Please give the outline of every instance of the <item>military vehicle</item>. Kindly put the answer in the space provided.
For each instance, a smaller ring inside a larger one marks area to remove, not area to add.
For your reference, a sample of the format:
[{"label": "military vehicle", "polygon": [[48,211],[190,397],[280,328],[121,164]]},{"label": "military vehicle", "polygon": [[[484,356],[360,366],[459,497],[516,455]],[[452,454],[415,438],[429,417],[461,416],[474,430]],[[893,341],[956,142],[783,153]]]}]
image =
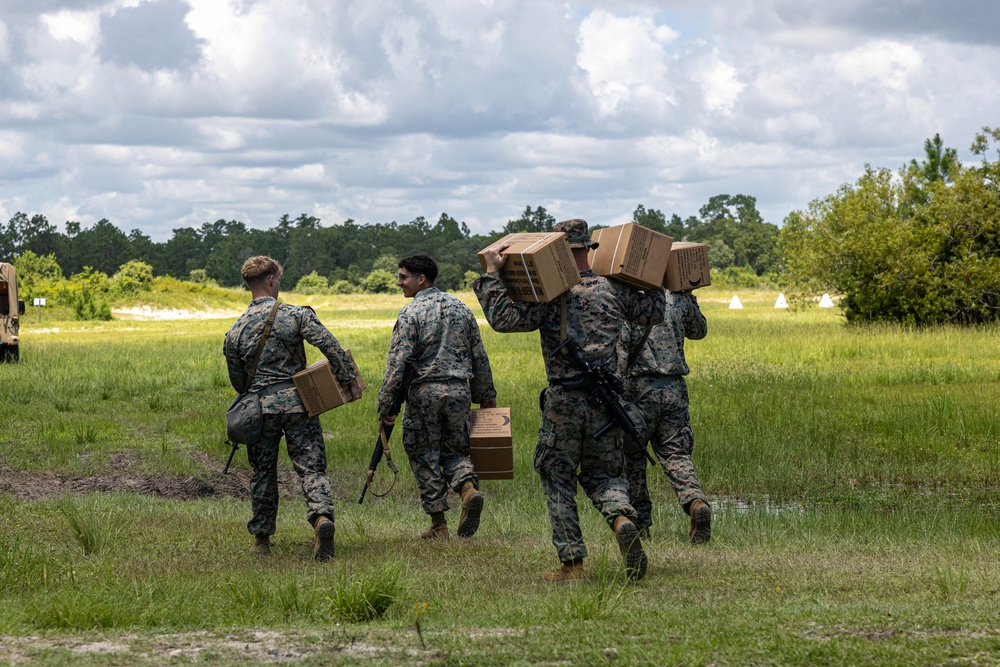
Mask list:
[{"label": "military vehicle", "polygon": [[15,266],[8,263],[0,263],[0,362],[19,361],[19,335],[20,317],[25,311],[25,305],[23,300],[18,300],[17,281]]}]

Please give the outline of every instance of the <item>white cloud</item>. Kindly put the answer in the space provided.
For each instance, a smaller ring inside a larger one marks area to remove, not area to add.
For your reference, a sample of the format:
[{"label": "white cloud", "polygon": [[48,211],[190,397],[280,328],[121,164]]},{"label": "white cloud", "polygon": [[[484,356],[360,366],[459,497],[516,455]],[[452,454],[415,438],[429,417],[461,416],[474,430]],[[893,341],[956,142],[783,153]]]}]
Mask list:
[{"label": "white cloud", "polygon": [[601,9],[589,14],[580,24],[578,41],[581,47],[576,62],[586,72],[589,87],[602,115],[613,115],[628,103],[650,103],[657,106],[675,103],[667,78],[667,56],[664,46],[679,37],[677,33],[667,26],[657,26],[652,19],[644,17],[619,17]]},{"label": "white cloud", "polygon": [[[982,5],[977,21],[964,0],[947,9],[928,0],[906,2],[909,11],[852,0],[722,0],[710,4],[681,0],[597,0],[585,4],[555,0],[37,0],[7,4],[0,25],[0,214],[45,213],[57,226],[67,214],[88,225],[105,217],[126,230],[136,226],[160,241],[173,229],[223,217],[269,227],[283,214],[311,213],[332,224],[349,217],[362,222],[405,221],[446,211],[479,232],[495,229],[530,205],[604,224],[625,219],[638,203],[686,217],[719,193],[755,195],[764,218],[773,221],[856,178],[864,162],[895,168],[922,153],[923,140],[937,132],[966,159],[973,133],[993,120],[1000,101],[1000,37],[988,26],[1000,10]],[[128,37],[163,22],[148,46]]]}]

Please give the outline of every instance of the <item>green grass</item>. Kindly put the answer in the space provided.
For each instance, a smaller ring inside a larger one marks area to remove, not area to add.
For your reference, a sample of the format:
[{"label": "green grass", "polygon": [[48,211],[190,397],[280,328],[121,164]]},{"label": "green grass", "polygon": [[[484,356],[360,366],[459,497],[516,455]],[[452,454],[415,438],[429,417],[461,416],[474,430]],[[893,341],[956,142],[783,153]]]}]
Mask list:
[{"label": "green grass", "polygon": [[[540,487],[531,469],[539,391],[545,383],[536,334],[500,335],[482,327],[499,390],[498,403],[514,409],[515,481],[482,483],[488,501],[479,533],[471,541],[425,542],[416,537],[426,524],[397,434],[393,449],[402,471],[390,497],[356,503],[375,436],[375,397],[400,296],[285,297],[291,303],[310,303],[355,357],[369,386],[363,399],[322,416],[337,511],[337,556],[330,564],[310,564],[312,537],[297,490],[282,498],[272,558],[260,560],[249,554],[249,503],[226,497],[182,501],[118,491],[67,495],[75,480],[104,476],[218,483],[225,456],[222,416],[232,397],[220,345],[231,320],[64,322],[25,323],[19,365],[0,366],[0,481],[33,476],[53,488],[32,500],[0,494],[0,664],[239,664],[285,660],[301,664],[683,664],[687,665],[994,664],[1000,661],[1000,573],[996,566],[1000,529],[995,413],[1000,387],[1000,356],[995,354],[996,328],[915,330],[899,327],[845,327],[835,310],[775,311],[775,293],[739,293],[745,309],[728,310],[729,293],[711,288],[697,293],[709,322],[709,337],[687,344],[696,468],[714,506],[713,541],[701,548],[686,544],[686,522],[661,474],[651,473],[655,507],[648,576],[637,584],[625,583],[611,532],[581,495],[581,521],[590,552],[587,586],[549,588],[540,575],[556,566]],[[242,449],[233,464],[243,474],[249,469]],[[472,294],[460,295],[481,315]]]}]

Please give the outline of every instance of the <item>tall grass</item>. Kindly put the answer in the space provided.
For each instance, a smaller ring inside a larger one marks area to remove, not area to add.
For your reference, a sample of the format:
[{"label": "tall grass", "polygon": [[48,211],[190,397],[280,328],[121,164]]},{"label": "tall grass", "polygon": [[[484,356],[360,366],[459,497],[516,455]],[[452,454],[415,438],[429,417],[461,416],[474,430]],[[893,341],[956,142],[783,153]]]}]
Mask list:
[{"label": "tall grass", "polygon": [[[482,327],[502,404],[514,408],[515,480],[483,483],[486,505],[479,533],[471,540],[423,541],[417,535],[427,524],[397,435],[392,444],[402,471],[393,494],[356,505],[376,432],[375,398],[400,297],[309,297],[321,318],[355,355],[369,388],[362,400],[322,415],[337,514],[337,556],[331,563],[311,564],[313,537],[299,496],[282,497],[272,556],[262,560],[249,554],[248,503],[225,497],[183,502],[120,492],[67,497],[75,479],[95,475],[217,479],[225,458],[221,417],[232,398],[220,346],[229,321],[70,323],[23,327],[22,364],[0,367],[0,474],[33,474],[63,492],[32,500],[0,495],[0,647],[44,664],[67,664],[79,637],[111,637],[131,648],[106,662],[126,665],[201,641],[206,651],[182,657],[237,665],[260,658],[245,652],[254,632],[277,632],[291,644],[288,654],[313,664],[483,664],[964,664],[997,662],[1000,520],[994,417],[1000,383],[1000,358],[993,352],[996,329],[846,327],[834,311],[775,311],[773,293],[741,294],[745,310],[728,310],[729,294],[710,289],[698,292],[711,329],[708,338],[687,344],[696,468],[714,507],[713,540],[701,548],[687,544],[687,524],[661,472],[649,472],[655,508],[649,573],[638,585],[621,580],[619,551],[605,521],[579,496],[582,526],[589,550],[587,586],[554,589],[541,583],[541,574],[557,566],[541,491],[531,463],[538,422],[537,396],[545,381],[537,334],[500,335]],[[242,449],[233,465],[248,469]]]}]

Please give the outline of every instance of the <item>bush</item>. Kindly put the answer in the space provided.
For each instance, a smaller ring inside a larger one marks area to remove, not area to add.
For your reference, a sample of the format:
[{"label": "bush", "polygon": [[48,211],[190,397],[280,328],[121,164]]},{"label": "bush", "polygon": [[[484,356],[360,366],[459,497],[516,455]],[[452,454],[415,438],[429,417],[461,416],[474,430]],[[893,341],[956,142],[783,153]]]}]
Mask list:
[{"label": "bush", "polygon": [[149,264],[136,260],[132,260],[121,266],[111,280],[113,290],[120,295],[134,296],[143,291],[149,291],[153,280],[153,269]]},{"label": "bush", "polygon": [[61,269],[54,254],[41,256],[29,250],[12,260],[17,272],[19,289],[19,297],[26,300],[35,297],[54,297],[63,278]]},{"label": "bush", "polygon": [[325,276],[321,276],[315,271],[301,277],[297,283],[293,291],[302,295],[325,294],[329,293],[329,287],[328,280]]},{"label": "bush", "polygon": [[93,295],[89,288],[84,287],[77,296],[72,305],[76,319],[81,320],[91,320],[110,321],[112,317],[109,304],[106,300],[97,300]]},{"label": "bush", "polygon": [[390,272],[383,270],[373,270],[362,282],[361,287],[365,292],[374,293],[387,293],[395,291],[397,289],[395,276]]},{"label": "bush", "polygon": [[330,286],[330,294],[353,294],[358,291],[357,287],[347,280],[342,279],[336,281]]},{"label": "bush", "polygon": [[811,203],[807,211],[790,213],[780,234],[788,274],[796,281],[795,298],[826,292],[843,294],[840,305],[849,321],[893,321],[916,324],[975,323],[996,320],[1000,314],[1000,191],[990,173],[997,170],[997,163],[984,162],[982,169],[954,168],[950,184],[944,179],[929,181],[917,170],[903,168],[896,177],[888,170],[867,168],[857,183],[842,186],[835,195]]}]

